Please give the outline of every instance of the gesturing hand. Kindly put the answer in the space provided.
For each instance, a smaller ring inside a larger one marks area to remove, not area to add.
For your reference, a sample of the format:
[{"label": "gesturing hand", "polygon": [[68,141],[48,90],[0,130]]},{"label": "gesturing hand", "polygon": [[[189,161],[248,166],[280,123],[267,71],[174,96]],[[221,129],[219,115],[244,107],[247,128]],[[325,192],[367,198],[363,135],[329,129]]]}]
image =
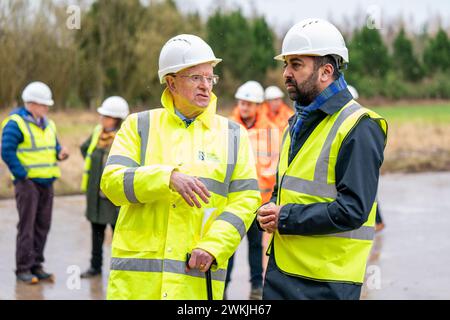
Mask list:
[{"label": "gesturing hand", "polygon": [[197,194],[205,203],[209,203],[208,199],[211,195],[206,187],[198,178],[187,175],[177,171],[173,171],[170,180],[170,189],[174,190],[180,194],[189,206],[193,207],[194,205],[201,209],[201,205],[197,198]]},{"label": "gesturing hand", "polygon": [[58,155],[58,159],[62,161],[66,160],[69,156],[69,152],[67,148],[63,147],[62,147]]},{"label": "gesturing hand", "polygon": [[278,206],[273,203],[269,203],[259,208],[257,212],[257,220],[259,223],[262,229],[263,229],[269,233],[273,233],[278,228],[278,224],[279,214],[282,206]]}]

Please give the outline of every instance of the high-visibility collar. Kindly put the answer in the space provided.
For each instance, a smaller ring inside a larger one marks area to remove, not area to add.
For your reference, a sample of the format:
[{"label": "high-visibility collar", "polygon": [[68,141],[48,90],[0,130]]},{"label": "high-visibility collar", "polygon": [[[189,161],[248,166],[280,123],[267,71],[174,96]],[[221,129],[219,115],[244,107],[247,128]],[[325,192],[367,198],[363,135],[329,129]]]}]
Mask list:
[{"label": "high-visibility collar", "polygon": [[[206,108],[200,115],[196,117],[196,121],[197,120],[201,121],[207,128],[210,128],[211,124],[212,117],[215,115],[217,106],[217,98],[215,94],[211,92],[211,99],[209,104]],[[171,114],[173,114],[174,117],[179,118],[175,112],[175,108],[172,94],[168,88],[166,88],[163,93],[161,97],[161,102],[163,107]]]}]

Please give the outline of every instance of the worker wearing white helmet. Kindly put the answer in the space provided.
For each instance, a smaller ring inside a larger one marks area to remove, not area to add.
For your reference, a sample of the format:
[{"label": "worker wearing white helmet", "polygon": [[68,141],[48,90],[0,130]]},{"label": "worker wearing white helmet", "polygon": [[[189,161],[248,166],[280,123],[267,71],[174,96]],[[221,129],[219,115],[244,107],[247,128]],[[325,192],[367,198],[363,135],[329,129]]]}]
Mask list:
[{"label": "worker wearing white helmet", "polygon": [[129,107],[127,102],[124,98],[117,96],[113,96],[106,99],[97,110],[100,115],[100,122],[94,129],[91,135],[80,147],[81,152],[85,161],[81,186],[81,190],[86,193],[86,217],[91,222],[92,236],[92,245],[90,267],[81,274],[81,278],[89,278],[102,275],[103,250],[102,249],[105,231],[108,224],[114,230],[118,214],[119,208],[106,198],[100,190],[100,181],[109,151],[122,122],[129,115]]},{"label": "worker wearing white helmet", "polygon": [[341,73],[349,61],[348,52],[342,35],[334,25],[322,19],[306,19],[293,26],[286,35],[283,41],[281,54],[274,58],[285,62],[283,75],[289,96],[294,102],[296,112],[284,133],[277,173],[277,183],[270,202],[257,211],[260,228],[273,234],[269,260],[265,278],[264,299],[359,299],[367,262],[373,239],[374,233],[378,180],[387,134],[387,123],[381,116],[355,102]]},{"label": "worker wearing white helmet", "polygon": [[283,100],[284,94],[281,89],[276,86],[270,86],[265,89],[265,103],[263,107],[264,112],[270,121],[276,125],[279,129],[281,134],[288,123],[288,119],[295,113]]},{"label": "worker wearing white helmet", "polygon": [[[278,128],[272,123],[267,118],[262,107],[264,100],[264,90],[260,83],[252,80],[246,82],[239,87],[235,94],[237,104],[232,113],[231,119],[242,125],[247,130],[255,157],[259,188],[263,202],[269,201],[275,181],[275,173],[279,152]],[[251,289],[249,297],[252,300],[260,300],[262,296],[263,270],[262,251],[263,253],[262,240],[262,232],[258,229],[255,221],[251,226],[247,233]],[[226,287],[231,279],[231,274],[233,266],[233,257],[229,263],[227,274]]]},{"label": "worker wearing white helmet", "polygon": [[168,40],[160,52],[158,73],[160,81],[166,87],[161,98],[162,108],[129,115],[115,137],[101,181],[101,189],[114,204],[121,207],[112,245],[111,269],[107,295],[109,299],[222,299],[228,261],[255,218],[254,214],[261,201],[252,151],[246,130],[236,123],[216,114],[217,99],[212,90],[218,81],[218,76],[214,74],[214,66],[221,61],[205,41],[194,35],[182,34]]},{"label": "worker wearing white helmet", "polygon": [[46,280],[53,280],[53,275],[43,270],[44,254],[44,248],[51,223],[53,196],[53,182],[60,177],[60,170],[56,161],[67,159],[69,155],[67,149],[61,147],[57,139],[55,123],[46,117],[50,108],[54,103],[50,89],[44,82],[33,82],[26,86],[22,93],[23,106],[12,111],[2,124],[2,158],[10,170],[14,185],[19,215],[18,232],[16,246],[16,280],[30,284],[34,284]]}]

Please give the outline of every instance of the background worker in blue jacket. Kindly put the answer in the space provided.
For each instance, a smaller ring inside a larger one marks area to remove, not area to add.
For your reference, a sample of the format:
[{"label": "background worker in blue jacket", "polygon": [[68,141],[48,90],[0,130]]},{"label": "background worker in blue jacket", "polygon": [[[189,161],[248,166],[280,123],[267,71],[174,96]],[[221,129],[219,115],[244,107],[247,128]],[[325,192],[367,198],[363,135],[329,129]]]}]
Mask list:
[{"label": "background worker in blue jacket", "polygon": [[56,135],[56,128],[54,123],[46,117],[50,107],[54,104],[50,88],[42,82],[33,82],[26,87],[21,95],[25,106],[14,109],[2,124],[2,134],[1,155],[3,160],[10,170],[14,184],[16,203],[19,215],[19,221],[17,227],[16,258],[16,279],[32,285],[42,280],[53,280],[53,275],[45,271],[42,265],[44,261],[44,249],[51,222],[53,198],[53,183],[61,174],[56,160],[66,160],[69,155],[67,150],[59,145]]}]

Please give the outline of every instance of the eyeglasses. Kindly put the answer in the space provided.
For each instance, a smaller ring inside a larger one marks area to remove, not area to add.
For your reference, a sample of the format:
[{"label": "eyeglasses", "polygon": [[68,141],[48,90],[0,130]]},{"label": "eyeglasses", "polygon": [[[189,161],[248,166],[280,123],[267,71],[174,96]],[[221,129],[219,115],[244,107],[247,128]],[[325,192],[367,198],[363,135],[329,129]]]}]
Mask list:
[{"label": "eyeglasses", "polygon": [[219,80],[219,76],[217,75],[210,76],[196,75],[180,75],[172,74],[171,76],[175,77],[178,76],[186,78],[188,78],[194,83],[198,85],[202,83],[205,79],[207,81],[208,85],[215,85],[217,84]]}]

